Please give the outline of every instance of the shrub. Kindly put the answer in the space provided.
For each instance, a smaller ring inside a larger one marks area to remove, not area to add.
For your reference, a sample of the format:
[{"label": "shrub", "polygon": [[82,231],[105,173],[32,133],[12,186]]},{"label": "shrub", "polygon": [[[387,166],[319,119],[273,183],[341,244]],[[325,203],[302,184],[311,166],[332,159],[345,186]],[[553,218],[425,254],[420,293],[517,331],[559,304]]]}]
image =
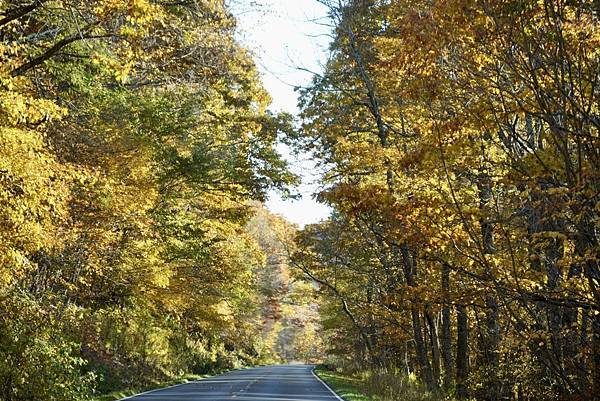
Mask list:
[{"label": "shrub", "polygon": [[90,392],[96,376],[92,373],[81,375],[81,369],[86,363],[79,355],[77,343],[68,337],[68,330],[64,330],[63,323],[68,310],[59,311],[20,293],[0,294],[0,399],[7,401],[70,401],[85,400]]}]

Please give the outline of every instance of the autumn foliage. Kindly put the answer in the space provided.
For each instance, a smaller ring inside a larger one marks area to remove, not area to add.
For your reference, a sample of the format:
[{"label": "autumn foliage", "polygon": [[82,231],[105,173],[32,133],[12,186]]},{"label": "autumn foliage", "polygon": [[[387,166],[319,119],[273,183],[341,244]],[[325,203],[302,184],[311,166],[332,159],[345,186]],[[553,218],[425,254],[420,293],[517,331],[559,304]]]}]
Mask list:
[{"label": "autumn foliage", "polygon": [[600,8],[596,1],[367,1],[323,1],[329,8],[335,36],[326,70],[302,95],[304,146],[313,151],[328,173],[320,197],[335,210],[328,222],[308,227],[299,235],[295,263],[320,285],[325,304],[322,314],[332,353],[346,367],[412,374],[431,392],[447,391],[461,399],[472,397],[483,400],[592,400],[600,395],[600,286],[598,233],[600,180],[599,135]]},{"label": "autumn foliage", "polygon": [[[325,70],[300,92],[301,128],[287,114],[273,114],[249,52],[235,40],[235,22],[224,1],[94,0],[4,0],[0,2],[0,401],[83,400],[118,389],[139,388],[191,372],[202,373],[263,362],[321,359],[324,344],[331,365],[362,373],[391,397],[497,400],[599,400],[600,394],[600,3],[595,0],[317,0],[328,7],[333,39]],[[272,189],[286,193],[297,180],[275,149],[282,134],[301,151],[311,152],[325,173],[320,199],[332,208],[331,218],[296,233],[294,228],[260,206]],[[394,383],[402,383],[403,395],[394,394]],[[314,288],[319,307],[307,296]]]},{"label": "autumn foliage", "polygon": [[245,226],[253,213],[249,200],[263,201],[267,190],[275,187],[283,191],[296,180],[274,149],[279,134],[289,127],[288,116],[267,113],[269,96],[262,88],[251,57],[234,39],[235,21],[221,1],[166,2],[147,0],[98,0],[81,2],[57,0],[8,0],[0,3],[0,400],[78,400],[115,389],[139,388],[189,372],[201,373],[255,363],[268,354],[261,332],[261,301],[257,272],[265,266],[264,252]]}]

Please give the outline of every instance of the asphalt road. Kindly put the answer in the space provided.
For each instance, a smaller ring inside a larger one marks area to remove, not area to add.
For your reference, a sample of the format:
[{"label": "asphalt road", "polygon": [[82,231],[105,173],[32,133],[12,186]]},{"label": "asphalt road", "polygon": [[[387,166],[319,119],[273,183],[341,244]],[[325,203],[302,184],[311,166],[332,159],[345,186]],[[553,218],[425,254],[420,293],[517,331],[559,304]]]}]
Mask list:
[{"label": "asphalt road", "polygon": [[338,401],[342,400],[337,396],[312,374],[313,365],[283,365],[281,366],[270,366],[233,371],[219,376],[162,389],[155,390],[125,399],[135,401],[283,401]]}]

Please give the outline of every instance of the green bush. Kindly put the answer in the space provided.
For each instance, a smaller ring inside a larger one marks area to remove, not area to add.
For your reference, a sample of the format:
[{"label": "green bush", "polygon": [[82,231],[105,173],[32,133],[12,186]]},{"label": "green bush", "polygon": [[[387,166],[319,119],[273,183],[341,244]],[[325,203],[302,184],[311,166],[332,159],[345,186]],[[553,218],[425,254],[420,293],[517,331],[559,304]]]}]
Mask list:
[{"label": "green bush", "polygon": [[94,373],[80,374],[85,362],[79,355],[77,343],[68,337],[69,330],[65,330],[62,323],[68,320],[69,310],[60,311],[46,306],[20,293],[0,294],[0,398],[4,401],[68,401],[86,400],[91,391],[95,378]]}]

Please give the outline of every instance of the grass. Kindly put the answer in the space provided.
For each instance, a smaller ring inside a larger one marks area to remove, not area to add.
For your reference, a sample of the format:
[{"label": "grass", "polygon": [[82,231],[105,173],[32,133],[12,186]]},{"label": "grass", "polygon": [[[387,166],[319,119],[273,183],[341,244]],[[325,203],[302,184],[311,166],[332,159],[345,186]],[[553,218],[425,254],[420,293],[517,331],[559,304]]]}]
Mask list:
[{"label": "grass", "polygon": [[374,401],[374,399],[363,393],[359,390],[363,384],[360,378],[342,374],[333,371],[327,370],[321,367],[317,367],[314,372],[324,381],[339,395],[346,401]]},{"label": "grass", "polygon": [[319,366],[316,370],[317,375],[326,382],[343,398],[348,401],[452,401],[451,397],[441,392],[430,392],[423,386],[419,384],[414,376],[404,376],[394,373],[379,373],[367,371],[353,374],[342,373],[325,369]]},{"label": "grass", "polygon": [[95,396],[94,401],[110,401],[119,400],[125,397],[131,396],[143,392],[161,388],[173,386],[178,384],[182,384],[197,380],[203,378],[209,377],[213,375],[195,375],[189,374],[182,377],[172,380],[165,382],[161,382],[153,383],[147,386],[116,391],[96,397]]}]

